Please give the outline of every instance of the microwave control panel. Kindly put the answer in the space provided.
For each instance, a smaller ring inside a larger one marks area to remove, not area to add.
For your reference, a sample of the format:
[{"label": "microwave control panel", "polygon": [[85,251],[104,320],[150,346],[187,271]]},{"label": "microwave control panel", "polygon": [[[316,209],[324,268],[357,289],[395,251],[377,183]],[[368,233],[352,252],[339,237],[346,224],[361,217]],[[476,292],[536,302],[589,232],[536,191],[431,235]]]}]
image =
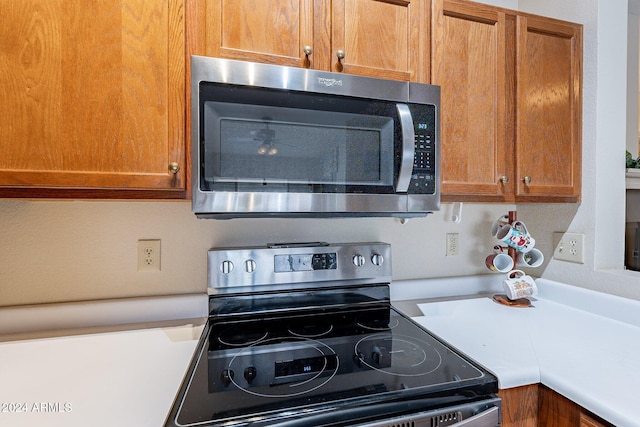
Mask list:
[{"label": "microwave control panel", "polygon": [[411,112],[414,119],[415,147],[413,168],[412,175],[408,191],[409,194],[434,194],[436,190],[437,160],[436,153],[436,131],[435,106],[431,105],[422,105],[418,108],[411,108]]}]

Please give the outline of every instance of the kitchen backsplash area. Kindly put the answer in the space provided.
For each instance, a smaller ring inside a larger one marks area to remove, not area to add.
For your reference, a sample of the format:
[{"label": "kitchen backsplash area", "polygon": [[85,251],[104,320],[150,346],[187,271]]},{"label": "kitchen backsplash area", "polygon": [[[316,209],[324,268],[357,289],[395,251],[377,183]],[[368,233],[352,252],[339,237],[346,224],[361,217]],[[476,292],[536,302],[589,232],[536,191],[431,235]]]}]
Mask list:
[{"label": "kitchen backsplash area", "polygon": [[[481,274],[489,273],[484,265],[487,248],[494,242],[487,231],[495,219],[514,207],[510,205],[490,204],[464,204],[461,223],[452,222],[454,204],[443,204],[440,211],[426,217],[411,219],[404,224],[396,218],[199,220],[192,214],[190,202],[54,201],[0,200],[0,225],[4,243],[0,248],[0,306],[4,306],[206,292],[206,251],[213,247],[264,244],[274,242],[293,242],[316,241],[339,242],[383,241],[393,245],[393,280]],[[139,239],[161,239],[161,271],[137,271],[137,248]],[[446,233],[459,233],[458,255],[446,256]]]}]

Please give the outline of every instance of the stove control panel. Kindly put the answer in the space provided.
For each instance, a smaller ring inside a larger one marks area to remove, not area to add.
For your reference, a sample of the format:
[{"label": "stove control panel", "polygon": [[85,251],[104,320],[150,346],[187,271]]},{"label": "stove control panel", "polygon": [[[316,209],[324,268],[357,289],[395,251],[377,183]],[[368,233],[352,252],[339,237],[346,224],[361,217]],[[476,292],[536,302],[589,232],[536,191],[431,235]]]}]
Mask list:
[{"label": "stove control panel", "polygon": [[391,281],[391,249],[389,244],[377,242],[366,243],[329,244],[318,242],[307,244],[291,244],[269,245],[262,247],[246,247],[211,249],[208,253],[208,285],[210,294],[236,292],[245,292],[245,288],[266,287],[290,284],[309,284],[336,281],[351,281],[355,284],[368,283],[382,283]]}]

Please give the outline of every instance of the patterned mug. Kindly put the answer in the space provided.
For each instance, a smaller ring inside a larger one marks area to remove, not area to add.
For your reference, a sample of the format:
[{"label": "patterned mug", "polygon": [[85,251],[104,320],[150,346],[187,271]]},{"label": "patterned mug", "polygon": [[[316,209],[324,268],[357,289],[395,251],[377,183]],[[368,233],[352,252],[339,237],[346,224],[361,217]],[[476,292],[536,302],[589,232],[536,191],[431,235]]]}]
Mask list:
[{"label": "patterned mug", "polygon": [[513,224],[506,224],[501,226],[498,230],[495,236],[497,239],[521,252],[526,253],[532,250],[535,245],[535,239],[529,234],[525,224],[520,221],[514,221]]},{"label": "patterned mug", "polygon": [[527,275],[522,270],[513,270],[508,273],[507,278],[503,282],[503,288],[509,299],[514,300],[521,298],[531,297],[537,295],[538,291],[537,286],[533,278]]}]

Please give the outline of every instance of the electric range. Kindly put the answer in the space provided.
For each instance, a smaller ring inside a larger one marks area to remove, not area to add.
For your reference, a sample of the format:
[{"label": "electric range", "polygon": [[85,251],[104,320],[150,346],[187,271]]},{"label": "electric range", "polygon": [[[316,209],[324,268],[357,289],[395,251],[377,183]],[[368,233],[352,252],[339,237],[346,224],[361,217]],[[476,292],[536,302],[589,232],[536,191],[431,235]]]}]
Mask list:
[{"label": "electric range", "polygon": [[224,248],[208,251],[209,269],[210,316],[167,420],[166,426],[430,426],[498,426],[500,417],[500,400],[496,397],[497,379],[481,367],[434,336],[391,306],[389,296],[391,273],[391,247],[383,243],[336,244],[315,243],[274,245],[256,248]]}]

